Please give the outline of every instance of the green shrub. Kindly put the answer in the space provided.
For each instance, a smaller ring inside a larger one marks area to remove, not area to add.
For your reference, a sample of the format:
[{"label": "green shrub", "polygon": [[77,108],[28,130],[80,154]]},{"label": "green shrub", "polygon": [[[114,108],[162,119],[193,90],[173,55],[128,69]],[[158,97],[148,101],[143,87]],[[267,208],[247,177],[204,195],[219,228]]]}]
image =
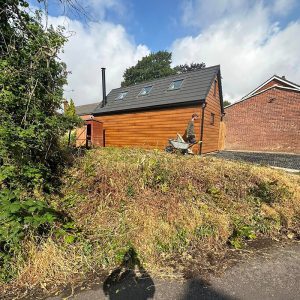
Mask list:
[{"label": "green shrub", "polygon": [[287,187],[280,185],[278,185],[278,180],[268,182],[266,181],[259,182],[252,190],[253,195],[257,197],[263,202],[268,203],[266,204],[271,204],[277,201],[281,202],[280,201],[291,196],[291,194],[287,188]]},{"label": "green shrub", "polygon": [[4,279],[9,279],[6,268],[9,264],[9,259],[16,255],[20,249],[22,239],[30,232],[38,234],[42,236],[50,230],[50,226],[57,218],[57,214],[51,209],[48,206],[45,202],[32,198],[28,198],[22,199],[20,192],[5,189],[0,192],[0,266],[2,270],[0,276]]}]

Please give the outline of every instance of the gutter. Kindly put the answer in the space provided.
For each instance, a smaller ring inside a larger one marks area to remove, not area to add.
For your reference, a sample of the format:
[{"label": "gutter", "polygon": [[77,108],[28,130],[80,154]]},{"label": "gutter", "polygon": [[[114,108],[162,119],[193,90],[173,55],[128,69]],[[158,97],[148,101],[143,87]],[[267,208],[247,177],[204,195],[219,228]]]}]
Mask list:
[{"label": "gutter", "polygon": [[125,108],[117,110],[112,110],[96,112],[95,111],[91,114],[94,116],[99,116],[123,114],[135,112],[144,112],[148,111],[159,110],[169,108],[176,108],[188,106],[196,106],[200,104],[204,103],[205,99],[201,100],[196,100],[184,102],[172,103],[168,104],[164,104],[148,106],[137,107],[129,108]]},{"label": "gutter", "polygon": [[200,144],[199,155],[202,155],[203,140],[204,124],[204,117],[205,113],[204,115],[205,111],[206,103],[205,101],[202,105],[202,115],[201,120],[200,135],[200,139],[201,143]]}]

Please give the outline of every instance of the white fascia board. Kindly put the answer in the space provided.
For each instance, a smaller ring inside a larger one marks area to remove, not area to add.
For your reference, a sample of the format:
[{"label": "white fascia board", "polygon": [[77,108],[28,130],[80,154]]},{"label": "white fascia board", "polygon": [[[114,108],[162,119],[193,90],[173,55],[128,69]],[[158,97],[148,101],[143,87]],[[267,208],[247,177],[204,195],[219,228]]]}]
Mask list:
[{"label": "white fascia board", "polygon": [[283,89],[288,90],[299,92],[300,92],[300,88],[291,88],[278,85],[273,85],[275,86],[270,87],[259,92],[258,93],[252,94],[246,97],[246,96],[244,97],[240,100],[225,107],[224,109],[226,109],[234,105],[244,101],[250,98],[258,95],[268,90],[275,88]]}]

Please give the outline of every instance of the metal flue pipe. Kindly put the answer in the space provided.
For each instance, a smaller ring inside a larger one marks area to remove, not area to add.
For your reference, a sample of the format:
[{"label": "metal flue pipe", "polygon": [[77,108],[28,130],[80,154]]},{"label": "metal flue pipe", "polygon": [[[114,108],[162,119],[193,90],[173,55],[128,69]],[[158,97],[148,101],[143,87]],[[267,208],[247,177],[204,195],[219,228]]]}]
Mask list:
[{"label": "metal flue pipe", "polygon": [[102,95],[103,93],[102,102],[102,106],[105,106],[107,101],[106,90],[106,83],[105,72],[106,68],[103,67],[101,68],[102,72]]}]

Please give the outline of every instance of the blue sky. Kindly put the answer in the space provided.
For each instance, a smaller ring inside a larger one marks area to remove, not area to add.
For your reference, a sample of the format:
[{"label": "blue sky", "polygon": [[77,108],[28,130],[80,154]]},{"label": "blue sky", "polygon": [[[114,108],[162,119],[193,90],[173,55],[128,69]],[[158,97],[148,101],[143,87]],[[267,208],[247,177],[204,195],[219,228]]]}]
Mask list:
[{"label": "blue sky", "polygon": [[[64,10],[57,0],[51,0],[49,4],[49,22],[55,25],[64,24],[70,37],[61,56],[72,73],[69,77],[69,84],[66,88],[65,96],[74,98],[76,104],[90,103],[98,101],[101,94],[100,86],[100,66],[107,67],[108,90],[119,86],[125,69],[134,64],[145,55],[158,50],[172,51],[174,64],[197,62],[205,62],[207,66],[220,64],[223,78],[224,96],[231,101],[236,101],[251,90],[274,74],[283,75],[299,84],[300,80],[300,0],[190,0],[148,0],[78,0],[86,10],[88,18]],[[30,0],[33,5],[37,5],[36,0]]]},{"label": "blue sky", "polygon": [[[122,7],[112,7],[106,10],[103,16],[101,7],[99,15],[90,5],[83,3],[86,1],[80,1],[87,14],[87,18],[84,16],[71,11],[69,11],[65,14],[70,18],[79,20],[83,23],[87,23],[90,21],[94,21],[105,20],[117,24],[122,24],[131,36],[135,39],[136,43],[146,44],[150,47],[151,51],[158,51],[164,49],[168,49],[175,39],[190,34],[197,33],[197,30],[191,26],[186,27],[181,25],[181,15],[184,3],[184,1],[174,0],[154,0],[150,1],[144,0],[129,0],[125,1],[122,1]],[[51,0],[48,9],[51,16],[60,16],[64,11],[64,7],[56,0]],[[36,5],[35,0],[30,1]]]}]

